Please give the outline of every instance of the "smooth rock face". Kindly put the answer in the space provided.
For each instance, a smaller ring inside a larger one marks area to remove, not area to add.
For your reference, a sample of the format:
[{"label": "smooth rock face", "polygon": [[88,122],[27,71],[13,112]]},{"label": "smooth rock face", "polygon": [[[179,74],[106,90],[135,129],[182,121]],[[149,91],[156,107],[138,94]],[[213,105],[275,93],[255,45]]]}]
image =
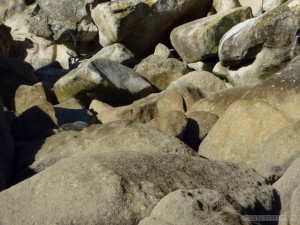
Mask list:
[{"label": "smooth rock face", "polygon": [[258,160],[257,171],[266,177],[272,180],[276,180],[281,177],[293,162],[296,159],[300,157],[300,121],[298,121],[282,129],[271,135],[264,143],[260,154]]},{"label": "smooth rock face", "polygon": [[281,4],[287,0],[264,0],[263,3],[263,10],[266,11],[271,10],[277,7]]},{"label": "smooth rock face", "polygon": [[238,0],[229,0],[225,1],[219,0],[213,0],[213,4],[214,8],[218,13],[221,12],[226,11],[230,9],[237,8],[235,7],[239,7],[241,6]]},{"label": "smooth rock face", "polygon": [[151,210],[165,195],[178,189],[184,189],[189,190],[198,188],[213,189],[224,195],[229,195],[250,213],[273,214],[277,214],[278,197],[271,186],[266,185],[265,180],[252,170],[241,166],[226,163],[209,161],[201,158],[171,154],[128,152],[95,152],[89,155],[80,154],[76,157],[62,160],[51,167],[11,188],[0,193],[0,220],[1,224],[25,225],[30,224],[85,224],[94,225],[98,224],[109,225],[128,225],[137,224],[143,218],[149,215]]},{"label": "smooth rock face", "polygon": [[65,37],[68,40],[72,40],[68,33],[64,31],[68,30],[74,34],[78,40],[83,41],[88,41],[93,40],[96,36],[98,31],[96,26],[94,25],[87,9],[85,1],[77,0],[76,1],[72,0],[58,1],[60,0],[39,0],[35,15],[31,17],[30,23],[30,27],[29,31],[39,36],[46,38],[52,37],[55,40],[64,40]]},{"label": "smooth rock face", "polygon": [[207,0],[180,0],[175,2],[171,1],[155,0],[127,0],[123,1],[112,1],[108,3],[100,4],[94,9],[92,11],[92,17],[99,30],[99,41],[102,46],[108,46],[114,43],[122,43],[133,52],[137,57],[145,54],[159,42],[159,40],[166,30],[171,27],[177,22],[187,20],[189,21],[195,18],[199,18],[206,15],[211,6],[211,1]]},{"label": "smooth rock face", "polygon": [[265,0],[258,0],[254,1],[250,0],[238,0],[241,6],[250,6],[254,15],[257,16],[261,14],[262,14],[262,9],[263,1]]},{"label": "smooth rock face", "polygon": [[294,191],[298,188],[299,190],[300,184],[300,158],[297,158],[287,170],[283,176],[275,183],[273,185],[279,193],[281,201],[281,210],[280,214],[283,215],[291,215],[296,216],[296,221],[298,218],[299,214],[292,214],[292,210],[297,209],[295,208],[291,208],[291,202],[293,197],[294,197],[293,201],[296,199],[293,195]]},{"label": "smooth rock face", "polygon": [[97,98],[107,103],[116,104],[116,102],[131,102],[135,100],[146,96],[154,91],[150,84],[138,74],[129,68],[113,61],[102,59],[98,59],[73,70],[55,83],[54,90],[59,102],[62,102],[74,97],[78,98],[86,102],[89,99],[93,99]]},{"label": "smooth rock face", "polygon": [[1,95],[0,97],[0,192],[4,189],[9,187],[12,178],[13,172],[13,163],[15,151],[14,142],[12,136],[11,136],[9,127],[5,117],[4,112],[2,100]]},{"label": "smooth rock face", "polygon": [[175,153],[189,155],[195,155],[194,151],[186,146],[177,139],[166,135],[146,125],[126,120],[110,123],[103,125],[93,125],[79,133],[75,134],[74,133],[62,132],[47,138],[35,157],[35,162],[32,164],[31,168],[38,172],[54,164],[58,161],[64,158],[79,154],[90,154],[95,151],[100,152],[107,152],[136,151],[150,153],[160,152],[163,153]]},{"label": "smooth rock face", "polygon": [[219,50],[219,55],[220,61],[223,66],[228,66],[233,67],[232,71],[229,67],[227,77],[234,85],[242,85],[252,83],[257,83],[275,73],[286,65],[287,61],[291,60],[291,55],[298,55],[298,46],[294,50],[295,34],[298,27],[300,15],[300,3],[296,0],[291,0],[260,16],[237,25],[224,35],[220,43]]},{"label": "smooth rock face", "polygon": [[178,190],[167,195],[155,206],[151,213],[151,216],[144,219],[138,225],[159,225],[163,224],[174,225],[196,225],[194,224],[203,225],[223,224],[234,225],[242,225],[251,224],[250,222],[242,218],[242,207],[229,196],[225,196],[214,190],[204,189],[197,189],[193,190]]},{"label": "smooth rock face", "polygon": [[135,67],[135,71],[140,74],[144,77],[154,86],[161,91],[166,89],[172,82],[178,79],[189,72],[189,70],[186,63],[184,63],[174,58],[165,58],[161,56],[154,55],[150,55],[150,56],[146,58],[140,63]]},{"label": "smooth rock face", "polygon": [[200,146],[200,153],[211,159],[224,160],[229,160],[237,162],[243,162],[257,169],[259,157],[264,143],[274,133],[299,120],[300,100],[299,85],[300,79],[299,75],[300,57],[296,57],[287,67],[263,82],[257,85],[251,89],[239,100],[230,105],[204,140]]},{"label": "smooth rock face", "polygon": [[292,218],[292,221],[289,223],[292,225],[299,225],[299,218],[297,221],[297,215],[300,215],[300,184],[294,191],[292,197],[290,206],[290,210]]},{"label": "smooth rock face", "polygon": [[172,44],[184,61],[190,63],[217,57],[219,43],[224,34],[231,28],[236,25],[252,17],[251,9],[248,7],[244,8],[234,9],[221,13],[190,22],[175,28],[172,32],[170,37]]}]

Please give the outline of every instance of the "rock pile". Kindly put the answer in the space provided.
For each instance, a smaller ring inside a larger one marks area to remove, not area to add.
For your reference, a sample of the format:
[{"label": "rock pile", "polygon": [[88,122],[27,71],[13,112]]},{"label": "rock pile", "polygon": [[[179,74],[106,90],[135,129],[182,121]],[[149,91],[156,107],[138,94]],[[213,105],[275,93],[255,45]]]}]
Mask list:
[{"label": "rock pile", "polygon": [[12,1],[2,0],[0,7],[0,225],[56,224],[119,225],[204,225],[210,224],[243,225],[265,224],[300,225],[299,207],[300,113],[300,0],[227,0],[180,0],[176,1],[154,0],[24,0]]}]

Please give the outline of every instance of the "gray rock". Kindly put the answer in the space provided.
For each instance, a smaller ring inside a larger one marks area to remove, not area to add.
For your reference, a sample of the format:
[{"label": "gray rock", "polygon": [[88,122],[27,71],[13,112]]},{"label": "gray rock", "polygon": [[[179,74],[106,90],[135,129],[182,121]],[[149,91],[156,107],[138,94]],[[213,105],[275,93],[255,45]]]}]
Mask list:
[{"label": "gray rock", "polygon": [[88,61],[91,61],[97,59],[106,59],[118,62],[119,63],[129,67],[133,67],[136,63],[137,65],[137,60],[133,53],[123,45],[119,43],[116,43],[109,46],[103,48]]},{"label": "gray rock", "polygon": [[82,121],[77,121],[73,123],[68,123],[64,124],[61,126],[59,127],[63,130],[81,131],[85,128],[89,127],[88,126],[88,124]]},{"label": "gray rock", "polygon": [[159,45],[156,45],[155,49],[154,54],[155,55],[165,58],[165,59],[173,57],[172,56],[171,50],[168,47],[161,43],[157,44]]},{"label": "gray rock", "polygon": [[172,44],[184,61],[190,63],[213,58],[217,58],[218,53],[218,49],[219,43],[224,34],[231,28],[237,24],[242,22],[252,17],[251,9],[248,7],[244,8],[240,8],[229,10],[225,12],[210,16],[197,20],[188,23],[175,28],[171,33],[170,37]]},{"label": "gray rock", "polygon": [[294,46],[295,40],[295,34],[299,24],[300,12],[299,1],[295,0],[293,1],[289,1],[266,13],[260,16],[250,20],[248,20],[234,27],[224,35],[220,43],[219,52],[219,58],[222,65],[226,67],[230,66],[227,70],[227,79],[235,85],[243,85],[251,83],[257,83],[272,75],[287,65],[287,62],[291,60],[291,52]]},{"label": "gray rock", "polygon": [[237,7],[241,7],[241,6],[238,0],[229,0],[225,1],[219,0],[213,0],[213,5],[215,10],[219,13],[219,12],[228,11],[230,9],[236,8]]},{"label": "gray rock", "polygon": [[128,103],[146,96],[154,91],[150,84],[146,80],[129,68],[110,60],[100,59],[96,59],[78,68],[73,70],[55,83],[54,90],[59,102],[63,102],[74,97],[86,102],[96,98],[102,101],[112,104]]},{"label": "gray rock", "polygon": [[140,74],[148,80],[155,87],[160,90],[164,90],[174,81],[178,79],[189,72],[189,70],[186,63],[182,62],[177,59],[173,58],[166,58],[161,56],[155,55],[150,55],[139,63],[135,68],[135,71]]},{"label": "gray rock", "polygon": [[250,213],[277,214],[278,210],[276,206],[278,198],[273,188],[265,183],[264,179],[253,170],[233,164],[218,162],[214,162],[196,157],[171,154],[131,152],[106,152],[94,151],[94,154],[80,154],[76,157],[62,160],[51,167],[11,188],[0,193],[0,224],[24,225],[31,224],[81,224],[94,225],[98,224],[109,225],[130,225],[137,224],[143,218],[149,215],[152,209],[165,195],[178,189],[195,189],[200,188],[215,189],[224,195],[229,195]]},{"label": "gray rock", "polygon": [[215,224],[234,225],[240,225],[253,224],[249,221],[245,220],[242,216],[244,209],[235,201],[229,196],[225,196],[214,190],[204,189],[197,189],[193,190],[178,190],[167,195],[155,206],[151,213],[151,216],[144,219],[138,225],[159,225],[163,224],[174,225],[211,225]]},{"label": "gray rock", "polygon": [[263,3],[263,11],[266,11],[271,10],[277,7],[281,4],[287,0],[264,0]]},{"label": "gray rock", "polygon": [[68,32],[72,32],[74,36],[76,33],[76,39],[83,41],[88,41],[93,40],[96,36],[98,31],[96,26],[94,25],[85,1],[77,0],[76,1],[70,0],[65,1],[53,0],[39,0],[38,5],[36,11],[30,20],[30,27],[29,31],[39,36],[46,38],[52,37],[56,40],[64,41],[65,40],[72,40]]},{"label": "gray rock", "polygon": [[156,1],[140,0],[128,0],[124,1],[112,1],[107,3],[99,4],[96,8],[92,10],[92,16],[99,30],[99,41],[102,46],[108,46],[114,43],[122,43],[138,57],[145,55],[148,52],[158,43],[164,33],[179,21],[190,21],[196,18],[205,16],[208,12],[211,6],[211,2],[208,0],[182,0],[175,2],[168,2],[160,0]]}]

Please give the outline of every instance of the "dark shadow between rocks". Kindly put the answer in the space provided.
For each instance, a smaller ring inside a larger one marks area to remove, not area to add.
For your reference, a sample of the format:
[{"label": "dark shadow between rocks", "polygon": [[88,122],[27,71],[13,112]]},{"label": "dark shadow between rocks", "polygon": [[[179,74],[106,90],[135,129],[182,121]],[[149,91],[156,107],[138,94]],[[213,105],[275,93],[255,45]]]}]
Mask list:
[{"label": "dark shadow between rocks", "polygon": [[199,132],[200,128],[196,120],[194,120],[190,118],[188,118],[188,120],[185,133],[184,132],[183,141],[184,143],[191,148],[196,151],[198,151],[199,146],[201,142],[199,135],[200,135]]}]

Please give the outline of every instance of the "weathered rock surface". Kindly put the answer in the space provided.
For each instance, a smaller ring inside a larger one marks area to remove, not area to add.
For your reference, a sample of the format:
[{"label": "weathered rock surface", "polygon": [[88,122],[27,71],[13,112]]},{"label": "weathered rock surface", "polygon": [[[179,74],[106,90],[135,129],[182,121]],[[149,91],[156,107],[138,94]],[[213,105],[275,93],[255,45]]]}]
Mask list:
[{"label": "weathered rock surface", "polygon": [[193,190],[178,190],[167,195],[155,206],[151,213],[151,216],[144,219],[138,225],[159,225],[163,224],[174,225],[196,225],[194,224],[203,225],[217,224],[240,225],[252,224],[250,222],[242,218],[242,214],[243,210],[241,206],[229,196],[225,196],[214,190],[204,189],[197,189]]},{"label": "weathered rock surface", "polygon": [[264,0],[263,3],[263,11],[266,11],[271,10],[277,7],[281,4],[287,0]]},{"label": "weathered rock surface", "polygon": [[264,143],[262,147],[260,155],[258,157],[257,171],[266,177],[272,180],[276,180],[281,177],[293,162],[295,160],[300,157],[300,121],[298,121],[272,134]]},{"label": "weathered rock surface", "polygon": [[4,114],[4,110],[1,95],[0,97],[0,191],[4,190],[2,189],[8,188],[11,182],[13,174],[13,163],[15,150],[14,143],[12,136],[11,136],[9,127]]},{"label": "weathered rock surface", "polygon": [[156,46],[153,54],[164,58],[167,59],[167,58],[171,58],[173,57],[171,51],[168,47],[161,43],[157,44]]},{"label": "weathered rock surface", "polygon": [[297,221],[297,215],[299,215],[300,213],[300,207],[299,202],[300,204],[300,197],[299,199],[300,193],[300,184],[294,191],[292,197],[290,206],[290,210],[292,218],[290,224],[293,225],[298,225],[299,223],[299,218]]},{"label": "weathered rock surface", "polygon": [[264,143],[272,134],[299,120],[300,100],[299,85],[300,79],[298,71],[300,66],[299,61],[300,57],[296,57],[294,61],[285,68],[270,78],[250,89],[241,99],[230,105],[204,140],[200,146],[200,154],[212,159],[238,161],[243,162],[257,169],[258,158]]},{"label": "weathered rock surface", "polygon": [[150,153],[160,152],[163,153],[175,153],[189,155],[195,155],[194,151],[186,146],[176,138],[166,135],[146,125],[126,120],[116,122],[100,125],[93,125],[86,129],[78,133],[74,133],[62,132],[49,137],[35,156],[35,161],[32,165],[31,168],[38,172],[52,165],[63,158],[67,158],[73,155],[84,154],[92,154],[94,151],[99,152],[121,152],[126,151],[130,156],[130,152],[134,151]]},{"label": "weathered rock surface", "polygon": [[186,63],[182,62],[177,59],[173,58],[165,58],[161,56],[155,55],[151,55],[140,62],[135,68],[135,71],[140,74],[144,77],[154,86],[161,91],[166,89],[171,83],[189,72],[189,70]]},{"label": "weathered rock surface", "polygon": [[229,0],[225,1],[219,0],[213,0],[213,3],[214,9],[218,12],[226,11],[237,7],[241,7],[241,6],[238,0]]},{"label": "weathered rock surface", "polygon": [[[292,210],[294,210],[297,208],[292,208],[291,201],[297,199],[297,197],[293,196],[294,191],[300,187],[300,158],[296,159],[298,160],[295,160],[282,177],[275,183],[273,185],[279,193],[281,201],[281,210],[280,214],[283,215],[292,215],[296,217],[296,221],[299,214],[292,214]],[[283,223],[278,223],[281,224],[287,224],[282,221],[281,222]],[[294,204],[293,207],[295,206]]]},{"label": "weathered rock surface", "polygon": [[221,13],[190,22],[175,28],[171,33],[170,37],[172,44],[184,61],[190,63],[217,57],[218,51],[219,43],[224,34],[231,28],[236,25],[252,17],[251,9],[249,7],[234,9]]},{"label": "weathered rock surface", "polygon": [[86,1],[76,0],[77,1],[69,0],[64,1],[54,0],[39,0],[38,5],[30,21],[30,27],[29,31],[37,35],[46,38],[50,38],[51,36],[55,40],[64,40],[66,37],[68,41],[73,39],[67,35],[69,35],[67,30],[75,35],[78,40],[83,41],[88,41],[93,40],[96,36],[98,31],[96,26],[93,23]]},{"label": "weathered rock surface", "polygon": [[223,91],[221,90],[227,89],[227,87],[224,81],[217,77],[213,74],[209,72],[205,71],[193,71],[183,76],[178,79],[179,81],[183,81],[191,84],[200,89],[203,96],[206,97],[213,94],[213,93]]},{"label": "weathered rock surface", "polygon": [[180,111],[172,111],[165,114],[166,115],[156,117],[148,123],[147,124],[147,125],[157,129],[166,134],[170,136],[173,136],[182,139],[186,129],[187,123],[187,119],[184,113]]},{"label": "weathered rock surface", "polygon": [[184,189],[188,190],[197,188],[214,189],[224,195],[229,195],[250,213],[257,214],[278,214],[276,206],[278,198],[272,188],[266,185],[264,179],[252,170],[244,167],[227,163],[215,162],[195,157],[170,154],[131,152],[99,152],[88,155],[82,154],[76,157],[62,160],[51,167],[11,188],[0,193],[0,223],[5,224],[25,225],[34,223],[47,225],[55,223],[66,224],[81,224],[128,225],[137,224],[143,218],[149,215],[151,210],[165,195],[178,189]]},{"label": "weathered rock surface", "polygon": [[224,35],[220,43],[219,50],[219,57],[220,61],[223,66],[230,66],[227,77],[234,85],[242,85],[252,83],[257,83],[275,73],[286,65],[291,58],[291,55],[297,55],[298,42],[296,45],[296,49],[294,49],[295,41],[295,34],[298,28],[300,11],[300,3],[296,0],[291,0],[260,16],[246,21],[234,27]]},{"label": "weathered rock surface", "polygon": [[122,102],[130,102],[146,96],[154,91],[150,84],[146,80],[129,68],[110,60],[98,59],[73,70],[55,83],[54,90],[59,102],[62,102],[74,97],[86,102],[93,99],[98,98],[98,99],[108,103],[114,104]]},{"label": "weathered rock surface", "polygon": [[254,15],[257,16],[263,13],[262,11],[262,7],[263,3],[264,0],[258,0],[254,1],[248,0],[238,0],[241,6],[250,6]]},{"label": "weathered rock surface", "polygon": [[140,56],[146,53],[157,44],[164,33],[171,27],[175,25],[178,21],[191,20],[195,18],[199,18],[205,16],[211,7],[211,1],[205,0],[182,0],[175,2],[168,2],[160,0],[151,1],[145,0],[140,0],[136,1],[132,0],[128,0],[124,1],[112,1],[108,3],[100,4],[94,9],[92,11],[92,16],[99,30],[99,41],[102,46],[108,46],[114,43],[122,43],[132,51],[135,55]]}]

